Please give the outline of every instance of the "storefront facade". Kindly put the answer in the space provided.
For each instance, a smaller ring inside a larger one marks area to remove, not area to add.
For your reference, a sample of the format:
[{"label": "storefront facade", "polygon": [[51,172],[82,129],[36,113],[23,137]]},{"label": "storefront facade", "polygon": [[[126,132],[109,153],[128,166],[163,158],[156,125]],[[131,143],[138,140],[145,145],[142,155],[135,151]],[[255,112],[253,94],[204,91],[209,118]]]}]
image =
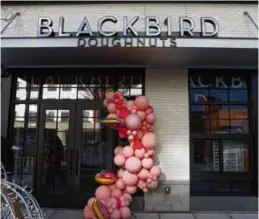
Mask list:
[{"label": "storefront facade", "polygon": [[[159,140],[157,148],[157,160],[163,171],[159,188],[153,192],[136,195],[133,209],[141,211],[162,211],[179,212],[217,210],[242,210],[253,210],[257,209],[258,97],[257,28],[251,20],[257,21],[257,3],[180,3],[165,3],[90,4],[84,3],[36,4],[14,5],[7,3],[2,8],[2,15],[7,17],[11,14],[20,13],[2,34],[2,61],[7,73],[2,79],[2,136],[9,138],[9,147],[14,145],[22,148],[23,163],[18,170],[18,179],[34,188],[38,199],[43,206],[51,207],[82,208],[95,188],[91,176],[101,169],[114,169],[112,162],[113,148],[119,144],[123,144],[112,131],[100,128],[100,120],[104,115],[102,104],[103,95],[106,90],[122,91],[129,99],[144,93],[153,105],[157,116],[157,133]],[[150,39],[146,27],[148,15],[160,22],[161,34],[167,36],[166,40],[159,40],[153,45],[146,41],[145,46],[134,38],[140,37]],[[50,172],[44,170],[48,168],[44,155],[48,139],[60,149],[61,169]],[[130,40],[124,41],[125,18],[129,23],[135,16],[139,17],[133,27],[140,36],[129,36]],[[77,34],[86,30],[88,35],[92,32],[97,39],[90,42],[83,39],[79,42]],[[103,31],[111,36],[100,37],[100,21],[104,16],[108,19]],[[48,25],[49,20],[53,22],[52,29],[46,28],[43,36],[40,27]],[[103,39],[112,38],[108,44],[95,43]],[[206,32],[203,24],[204,18],[213,21],[206,23]],[[182,25],[182,18],[189,20]],[[251,17],[245,16],[243,12],[248,12]],[[117,36],[111,34],[117,30]],[[112,39],[120,36],[116,42]],[[229,204],[231,198],[236,200]],[[77,201],[73,200],[76,193]],[[1,22],[5,27],[6,21]],[[83,19],[87,15],[87,22]],[[40,19],[45,19],[43,24]]]}]

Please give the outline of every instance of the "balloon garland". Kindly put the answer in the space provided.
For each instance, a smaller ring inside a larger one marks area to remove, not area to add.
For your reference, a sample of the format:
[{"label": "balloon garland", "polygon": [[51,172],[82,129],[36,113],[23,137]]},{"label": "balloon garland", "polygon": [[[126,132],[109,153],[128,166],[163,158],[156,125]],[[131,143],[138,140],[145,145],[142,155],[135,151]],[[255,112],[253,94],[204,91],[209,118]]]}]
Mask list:
[{"label": "balloon garland", "polygon": [[107,109],[109,113],[103,124],[107,125],[112,128],[117,130],[121,139],[128,139],[129,145],[124,147],[120,146],[116,147],[114,151],[114,163],[120,168],[116,174],[104,171],[95,175],[95,181],[102,185],[98,187],[95,193],[95,197],[90,198],[84,210],[84,215],[85,219],[128,219],[131,215],[131,210],[128,208],[132,200],[132,195],[136,192],[138,188],[146,192],[157,187],[158,185],[158,180],[161,173],[160,167],[154,164],[156,139],[156,136],[153,132],[156,119],[153,109],[149,104],[149,100],[144,96],[140,96],[136,97],[135,101],[127,101],[120,92],[114,93],[110,92],[105,95],[104,105]]}]

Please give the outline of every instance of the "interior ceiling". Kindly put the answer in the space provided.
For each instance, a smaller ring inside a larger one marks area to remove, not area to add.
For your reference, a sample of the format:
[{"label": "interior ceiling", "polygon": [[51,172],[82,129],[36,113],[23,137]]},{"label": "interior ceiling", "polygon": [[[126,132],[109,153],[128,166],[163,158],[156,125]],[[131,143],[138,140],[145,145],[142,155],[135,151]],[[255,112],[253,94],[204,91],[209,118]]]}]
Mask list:
[{"label": "interior ceiling", "polygon": [[208,67],[249,68],[257,68],[258,64],[258,49],[238,49],[192,48],[7,48],[9,49],[4,48],[2,51],[2,65],[9,67],[39,67],[78,66],[136,66],[140,67],[149,66],[162,66],[187,67]]}]

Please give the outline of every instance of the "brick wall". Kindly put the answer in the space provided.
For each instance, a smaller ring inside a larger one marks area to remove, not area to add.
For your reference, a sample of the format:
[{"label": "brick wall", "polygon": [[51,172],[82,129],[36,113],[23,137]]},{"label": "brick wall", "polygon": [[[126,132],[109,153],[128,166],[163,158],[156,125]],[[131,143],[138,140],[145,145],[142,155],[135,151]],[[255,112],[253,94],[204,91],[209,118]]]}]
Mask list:
[{"label": "brick wall", "polygon": [[[138,31],[143,31],[144,21],[144,16],[148,15],[152,16],[156,16],[160,18],[161,22],[168,16],[172,16],[172,31],[179,31],[179,27],[178,20],[180,16],[187,16],[193,18],[196,24],[195,31],[200,31],[200,17],[205,16],[212,17],[218,20],[220,26],[219,37],[239,37],[252,38],[258,36],[257,30],[250,20],[242,13],[247,10],[256,23],[258,19],[258,4],[211,4],[176,3],[165,4],[93,4],[57,5],[35,5],[13,6],[1,6],[1,19],[10,18],[11,13],[20,12],[21,16],[15,19],[13,23],[9,26],[7,31],[2,35],[5,37],[31,37],[36,36],[37,30],[38,16],[50,16],[54,22],[54,27],[57,32],[58,18],[60,16],[65,16],[65,31],[76,32],[84,16],[87,15],[92,27],[93,31],[97,31],[97,20],[104,15],[112,15],[117,17],[119,21],[114,28],[121,31],[122,27],[122,17],[127,15],[130,19],[134,16],[140,16],[141,18],[135,26]],[[6,23],[6,21],[1,20],[2,28]]]},{"label": "brick wall", "polygon": [[[189,182],[190,178],[189,167],[189,120],[188,85],[188,76],[187,69],[172,69],[168,70],[154,69],[146,69],[146,94],[154,108],[157,118],[156,127],[156,131],[158,139],[157,152],[157,161],[162,169],[162,175],[159,188],[152,192],[145,194],[145,209],[148,211],[189,211],[189,200],[190,196],[189,191]],[[171,190],[169,194],[164,193],[164,187],[169,187]]]}]

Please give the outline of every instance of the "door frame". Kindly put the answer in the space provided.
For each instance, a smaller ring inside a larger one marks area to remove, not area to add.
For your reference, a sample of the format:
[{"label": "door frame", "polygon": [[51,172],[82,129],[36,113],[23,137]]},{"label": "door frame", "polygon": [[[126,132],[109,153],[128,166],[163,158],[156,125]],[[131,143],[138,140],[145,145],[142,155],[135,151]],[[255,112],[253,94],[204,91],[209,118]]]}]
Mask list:
[{"label": "door frame", "polygon": [[[73,145],[74,147],[73,140],[73,132],[75,125],[75,105],[68,102],[50,101],[44,101],[44,102],[40,104],[39,118],[38,129],[38,137],[37,158],[37,163],[36,180],[35,178],[36,184],[35,183],[36,192],[35,196],[41,200],[42,198],[42,180],[41,176],[43,175],[43,159],[44,137],[45,127],[46,115],[45,113],[47,109],[51,109],[60,110],[65,109],[70,110],[69,123],[69,135],[67,153],[67,162],[68,164],[67,169],[67,173],[66,177],[68,189],[69,193],[71,191],[72,193],[73,173],[73,169],[71,160],[71,156],[73,151]],[[54,199],[53,202],[55,203]]]},{"label": "door frame", "polygon": [[[82,123],[83,119],[82,112],[84,109],[91,110],[99,110],[101,111],[106,109],[103,105],[103,101],[101,99],[100,101],[96,100],[89,103],[83,103],[77,104],[76,109],[77,114],[76,117],[76,127],[75,132],[76,130],[75,137],[75,142],[74,142],[76,154],[74,159],[77,160],[77,163],[74,163],[74,170],[75,190],[79,192],[80,184],[80,171],[81,159],[79,159],[81,156],[81,151],[82,145],[81,147],[82,141],[81,143],[82,135]],[[113,155],[114,137],[112,129],[111,129],[107,127],[103,127],[105,130],[105,139],[108,143],[112,144],[107,147],[107,151],[106,163],[107,171],[111,171],[114,170],[114,166],[112,160]],[[99,118],[102,118],[101,114]]]}]

